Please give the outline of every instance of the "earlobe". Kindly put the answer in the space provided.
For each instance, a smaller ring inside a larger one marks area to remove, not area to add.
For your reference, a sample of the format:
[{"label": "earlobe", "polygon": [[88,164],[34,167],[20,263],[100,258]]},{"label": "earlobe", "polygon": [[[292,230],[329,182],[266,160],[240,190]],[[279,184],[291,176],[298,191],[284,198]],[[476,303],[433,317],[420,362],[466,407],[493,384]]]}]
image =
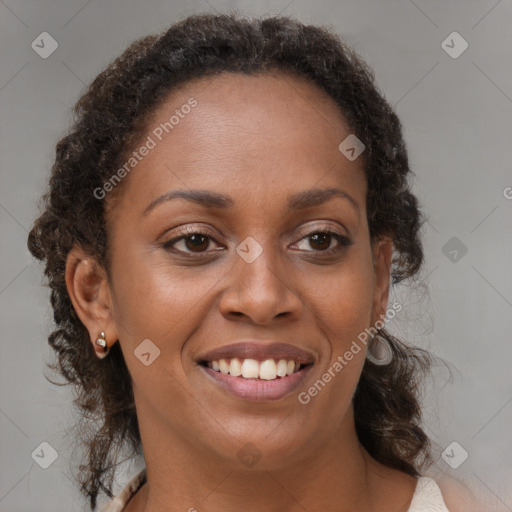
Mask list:
[{"label": "earlobe", "polygon": [[378,316],[374,319],[374,323],[385,314],[387,307],[389,295],[389,288],[391,267],[393,248],[393,240],[389,237],[385,236],[378,239],[373,247],[374,253],[374,274],[375,278],[374,285],[374,302],[373,307],[374,313]]},{"label": "earlobe", "polygon": [[112,340],[117,341],[117,334],[112,315],[109,287],[105,270],[97,263],[95,259],[80,248],[74,247],[69,253],[67,258],[65,275],[67,290],[74,308],[81,321],[87,329],[89,333],[90,340],[99,359],[105,357],[112,344]]}]

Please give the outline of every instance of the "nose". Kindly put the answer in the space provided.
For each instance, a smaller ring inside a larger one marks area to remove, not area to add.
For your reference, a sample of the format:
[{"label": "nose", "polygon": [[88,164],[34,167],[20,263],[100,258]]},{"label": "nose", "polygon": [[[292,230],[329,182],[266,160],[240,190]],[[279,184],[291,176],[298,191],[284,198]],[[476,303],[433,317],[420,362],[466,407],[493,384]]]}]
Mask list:
[{"label": "nose", "polygon": [[249,263],[237,255],[232,271],[226,277],[228,282],[220,300],[220,311],[227,318],[232,319],[241,317],[255,324],[270,325],[274,319],[283,317],[290,318],[299,318],[303,307],[302,300],[293,286],[291,273],[287,271],[284,263],[279,262],[270,249],[264,249],[257,259]]}]

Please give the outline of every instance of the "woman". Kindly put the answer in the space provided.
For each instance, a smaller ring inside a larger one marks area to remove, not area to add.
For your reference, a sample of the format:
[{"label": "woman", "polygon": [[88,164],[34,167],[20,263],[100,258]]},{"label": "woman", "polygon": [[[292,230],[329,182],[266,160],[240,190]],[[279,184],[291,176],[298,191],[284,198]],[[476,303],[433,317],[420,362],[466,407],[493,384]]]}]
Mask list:
[{"label": "woman", "polygon": [[[77,116],[73,129],[58,144],[44,210],[30,232],[28,244],[33,256],[45,260],[57,328],[48,339],[58,356],[58,369],[77,392],[77,402],[90,429],[80,429],[89,458],[80,468],[81,489],[94,510],[101,490],[111,499],[102,511],[219,510],[291,511],[342,510],[381,511],[457,510],[457,505],[445,502],[436,481],[420,475],[431,461],[429,439],[420,425],[419,384],[432,359],[427,352],[406,346],[385,328],[403,307],[389,300],[390,285],[417,276],[424,256],[419,233],[422,215],[408,182],[410,172],[400,122],[373,82],[372,72],[348,46],[328,30],[283,17],[250,20],[232,14],[191,16],[162,33],[138,40],[96,78],[74,108]],[[118,449],[127,445],[144,456],[145,466],[115,498],[111,490]]]}]

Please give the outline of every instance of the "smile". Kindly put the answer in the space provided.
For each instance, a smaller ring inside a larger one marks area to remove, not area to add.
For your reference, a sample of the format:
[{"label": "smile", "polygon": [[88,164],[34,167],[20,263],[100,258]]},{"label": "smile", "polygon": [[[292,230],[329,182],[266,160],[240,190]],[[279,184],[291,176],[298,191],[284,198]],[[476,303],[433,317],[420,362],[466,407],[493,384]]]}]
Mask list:
[{"label": "smile", "polygon": [[196,362],[209,380],[222,390],[245,400],[260,401],[280,399],[291,393],[300,386],[316,360],[313,353],[290,344],[249,340],[244,340],[236,343],[215,349],[197,356]]},{"label": "smile", "polygon": [[[306,365],[284,360],[275,361],[267,359],[261,362],[251,359],[226,361],[224,358],[218,361],[206,362],[198,366],[205,372],[208,379],[222,390],[242,399],[257,402],[277,400],[298,391],[311,368],[313,364]],[[235,376],[230,373],[233,364],[234,373],[241,373]],[[278,375],[277,372],[284,373],[286,363],[286,375]],[[292,373],[287,373],[289,368]]]},{"label": "smile", "polygon": [[281,359],[277,361],[273,359],[267,359],[260,362],[254,359],[245,359],[233,358],[230,360],[225,359],[215,360],[207,363],[208,367],[225,375],[230,375],[234,377],[241,377],[245,379],[250,379],[273,380],[291,375],[300,370],[301,364],[293,360],[289,360]]}]

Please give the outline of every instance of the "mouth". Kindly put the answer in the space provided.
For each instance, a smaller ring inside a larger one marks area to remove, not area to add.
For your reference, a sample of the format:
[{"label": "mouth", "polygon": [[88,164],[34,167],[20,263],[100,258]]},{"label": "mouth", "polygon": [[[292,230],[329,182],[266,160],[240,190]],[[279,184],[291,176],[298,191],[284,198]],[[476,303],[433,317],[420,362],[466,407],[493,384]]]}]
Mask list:
[{"label": "mouth", "polygon": [[210,379],[214,383],[234,395],[241,398],[254,401],[275,400],[290,394],[294,389],[298,387],[314,364],[314,358],[312,354],[290,345],[280,344],[263,345],[260,343],[246,342],[222,347],[199,357],[196,362]]},{"label": "mouth", "polygon": [[290,360],[282,359],[277,360],[273,359],[267,359],[260,361],[250,358],[241,360],[238,358],[227,359],[223,358],[218,360],[199,362],[203,366],[209,368],[216,372],[234,377],[240,377],[244,379],[256,379],[269,381],[284,378],[297,372],[309,365],[305,365],[291,359]]}]

